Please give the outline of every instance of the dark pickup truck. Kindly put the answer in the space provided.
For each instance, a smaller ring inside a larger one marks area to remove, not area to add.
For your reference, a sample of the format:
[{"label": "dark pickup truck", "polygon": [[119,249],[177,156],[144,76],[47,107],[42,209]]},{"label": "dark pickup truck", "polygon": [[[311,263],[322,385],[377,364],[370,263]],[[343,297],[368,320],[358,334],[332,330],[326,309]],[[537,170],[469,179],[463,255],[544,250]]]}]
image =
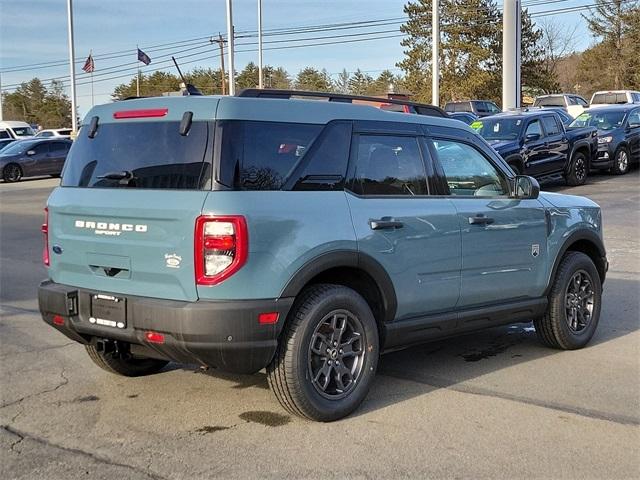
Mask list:
[{"label": "dark pickup truck", "polygon": [[581,185],[585,183],[592,162],[596,159],[598,147],[597,138],[597,129],[593,127],[569,128],[565,127],[556,112],[542,110],[536,112],[526,111],[506,112],[477,120],[471,126],[500,154],[516,173],[533,176],[538,178],[561,173],[569,186]]}]

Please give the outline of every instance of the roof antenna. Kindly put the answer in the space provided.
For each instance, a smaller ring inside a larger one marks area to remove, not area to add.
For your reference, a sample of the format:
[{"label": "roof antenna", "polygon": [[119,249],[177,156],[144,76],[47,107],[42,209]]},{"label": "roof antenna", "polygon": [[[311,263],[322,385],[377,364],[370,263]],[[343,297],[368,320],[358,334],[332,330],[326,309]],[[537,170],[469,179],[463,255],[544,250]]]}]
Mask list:
[{"label": "roof antenna", "polygon": [[182,80],[182,82],[185,86],[186,91],[188,96],[189,95],[202,95],[202,93],[198,88],[191,84],[187,82],[174,56],[171,56],[172,60]]}]

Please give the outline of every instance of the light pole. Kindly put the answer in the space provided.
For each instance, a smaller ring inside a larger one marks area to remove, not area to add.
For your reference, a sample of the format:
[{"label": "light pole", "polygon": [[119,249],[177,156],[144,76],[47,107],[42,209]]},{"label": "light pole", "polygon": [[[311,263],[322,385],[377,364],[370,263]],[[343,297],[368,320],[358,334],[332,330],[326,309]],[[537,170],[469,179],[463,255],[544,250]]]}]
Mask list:
[{"label": "light pole", "polygon": [[232,0],[226,0],[227,12],[227,30],[228,52],[228,61],[229,93],[231,96],[235,95],[234,61],[234,31],[232,13]]},{"label": "light pole", "polygon": [[439,62],[439,44],[440,40],[439,21],[439,0],[433,0],[432,3],[432,104],[438,106],[439,106],[439,77],[440,73]]},{"label": "light pole", "polygon": [[258,53],[258,69],[259,77],[258,88],[262,89],[264,88],[263,75],[263,56],[262,33],[262,0],[258,0]]},{"label": "light pole", "polygon": [[67,0],[68,26],[68,37],[69,59],[70,76],[71,96],[71,104],[72,130],[74,137],[77,132],[76,99],[75,60],[74,38],[73,29],[73,19],[72,0]]},{"label": "light pole", "polygon": [[502,103],[503,110],[507,110],[521,107],[521,0],[504,0],[503,27],[503,77],[502,86],[503,90]]}]

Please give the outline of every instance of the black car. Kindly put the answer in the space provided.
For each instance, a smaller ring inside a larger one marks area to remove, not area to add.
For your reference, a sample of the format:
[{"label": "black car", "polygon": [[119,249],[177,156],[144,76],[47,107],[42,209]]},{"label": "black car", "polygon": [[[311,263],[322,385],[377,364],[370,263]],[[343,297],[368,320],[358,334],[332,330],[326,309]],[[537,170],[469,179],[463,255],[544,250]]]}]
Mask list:
[{"label": "black car", "polygon": [[590,126],[598,129],[598,155],[592,164],[592,168],[603,169],[611,169],[612,173],[619,174],[625,174],[629,169],[630,163],[640,163],[640,105],[630,104],[621,105],[596,107],[587,110],[570,125],[576,127]]},{"label": "black car", "polygon": [[461,121],[467,124],[468,125],[470,125],[479,118],[478,116],[472,113],[468,112],[454,112],[449,114],[450,117]]},{"label": "black car", "polygon": [[595,159],[597,151],[597,129],[592,127],[566,129],[557,113],[542,109],[538,111],[513,111],[480,119],[470,125],[500,154],[516,173],[533,176],[538,178],[562,173],[568,185],[579,185],[585,183],[591,162]]},{"label": "black car", "polygon": [[5,182],[15,182],[24,177],[46,175],[59,176],[72,143],[72,141],[65,139],[52,140],[48,139],[27,139],[14,142],[0,151],[0,171]]},{"label": "black car", "polygon": [[575,117],[570,116],[564,108],[558,107],[539,107],[533,106],[531,107],[527,107],[524,111],[533,112],[539,112],[543,109],[548,112],[551,111],[557,113],[561,120],[566,127],[572,123]]},{"label": "black car", "polygon": [[447,113],[462,112],[467,112],[472,113],[480,117],[484,117],[500,113],[501,111],[497,105],[493,102],[488,100],[468,100],[466,101],[455,101],[446,103],[444,109]]}]

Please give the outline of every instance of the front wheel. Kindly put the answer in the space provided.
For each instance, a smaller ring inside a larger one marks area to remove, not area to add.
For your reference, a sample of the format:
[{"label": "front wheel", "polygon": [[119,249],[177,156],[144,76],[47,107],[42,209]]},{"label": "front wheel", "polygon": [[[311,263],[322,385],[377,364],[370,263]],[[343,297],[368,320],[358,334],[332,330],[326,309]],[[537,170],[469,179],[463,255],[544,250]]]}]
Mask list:
[{"label": "front wheel", "polygon": [[343,418],[355,410],[365,398],[375,375],[379,354],[379,339],[376,321],[368,304],[358,293],[347,287],[329,284],[318,284],[305,289],[294,305],[274,359],[267,369],[269,385],[280,403],[290,413],[313,420],[327,422]]},{"label": "front wheel", "polygon": [[629,151],[624,147],[620,147],[616,153],[614,159],[614,163],[612,168],[612,172],[616,175],[622,175],[627,173],[629,168]]},{"label": "front wheel", "polygon": [[5,182],[11,182],[9,183],[18,182],[22,178],[23,174],[22,170],[20,166],[12,163],[5,166],[3,170],[3,178]]},{"label": "front wheel", "polygon": [[550,293],[547,311],[542,318],[534,320],[536,332],[542,343],[549,347],[566,350],[577,349],[584,347],[594,335],[599,319],[601,304],[602,288],[598,272],[592,260],[585,254],[578,252],[568,252],[561,261]]},{"label": "front wheel", "polygon": [[571,186],[575,186],[582,185],[586,182],[587,177],[589,168],[587,160],[585,155],[581,152],[576,152],[573,157],[566,176],[566,181],[567,185]]}]

